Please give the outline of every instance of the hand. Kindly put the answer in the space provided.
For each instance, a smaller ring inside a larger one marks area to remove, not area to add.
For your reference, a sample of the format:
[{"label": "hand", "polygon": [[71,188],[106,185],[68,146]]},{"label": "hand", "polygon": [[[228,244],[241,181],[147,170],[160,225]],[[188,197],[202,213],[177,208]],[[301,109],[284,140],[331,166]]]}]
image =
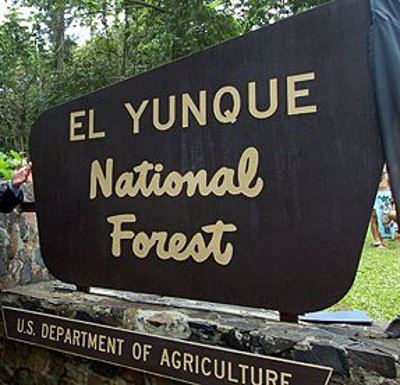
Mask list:
[{"label": "hand", "polygon": [[32,164],[30,161],[27,166],[23,167],[22,168],[22,164],[19,164],[12,177],[12,184],[14,188],[18,188],[24,183],[27,181],[32,172]]}]

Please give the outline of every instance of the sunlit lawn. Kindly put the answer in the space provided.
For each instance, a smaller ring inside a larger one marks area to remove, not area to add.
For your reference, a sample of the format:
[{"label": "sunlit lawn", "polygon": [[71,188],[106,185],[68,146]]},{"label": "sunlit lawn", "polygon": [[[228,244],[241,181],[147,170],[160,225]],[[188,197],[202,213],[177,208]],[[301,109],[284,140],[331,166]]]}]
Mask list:
[{"label": "sunlit lawn", "polygon": [[400,240],[387,240],[388,246],[385,248],[378,248],[371,246],[372,238],[369,230],[364,247],[355,282],[352,288],[349,292],[334,308],[334,310],[351,310],[356,309],[365,311],[374,319],[390,320],[400,314]]}]

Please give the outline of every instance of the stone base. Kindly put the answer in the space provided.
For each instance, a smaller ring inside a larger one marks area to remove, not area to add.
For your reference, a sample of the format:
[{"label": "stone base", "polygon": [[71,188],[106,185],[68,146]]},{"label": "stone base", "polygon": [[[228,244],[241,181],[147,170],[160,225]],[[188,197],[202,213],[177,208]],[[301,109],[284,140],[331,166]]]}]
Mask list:
[{"label": "stone base", "polygon": [[[129,329],[172,338],[191,341],[266,355],[274,356],[332,367],[335,371],[330,384],[367,385],[400,385],[400,339],[389,337],[380,326],[364,327],[339,325],[329,326],[317,326],[303,323],[298,325],[277,322],[277,314],[273,312],[160,297],[98,290],[95,295],[75,292],[71,286],[52,281],[10,289],[0,294],[0,304],[48,313],[55,315]],[[154,385],[178,383],[87,359],[77,358],[69,355],[6,340],[3,327],[0,333],[0,384],[28,385]]]},{"label": "stone base", "polygon": [[38,231],[35,213],[22,213],[15,209],[11,214],[0,214],[0,289],[10,288],[16,286],[50,280],[50,275],[43,262],[38,239]]}]

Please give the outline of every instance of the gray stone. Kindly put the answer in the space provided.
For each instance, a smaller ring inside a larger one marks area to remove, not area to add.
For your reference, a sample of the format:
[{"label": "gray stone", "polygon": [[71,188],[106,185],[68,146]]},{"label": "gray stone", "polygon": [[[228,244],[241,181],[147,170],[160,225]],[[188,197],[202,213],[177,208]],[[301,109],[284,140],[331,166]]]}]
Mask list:
[{"label": "gray stone", "polygon": [[224,340],[226,344],[227,347],[232,348],[238,350],[247,351],[251,351],[251,339],[249,331],[242,331],[235,329],[233,329],[224,335]]},{"label": "gray stone", "polygon": [[0,228],[5,228],[7,225],[8,216],[6,214],[0,213]]},{"label": "gray stone", "polygon": [[29,348],[23,345],[19,344],[11,343],[13,342],[7,340],[2,351],[3,358],[6,362],[7,366],[12,369],[16,369],[22,368],[26,366],[27,357],[29,356]]},{"label": "gray stone", "polygon": [[0,276],[2,276],[6,274],[7,272],[8,264],[6,258],[5,259],[3,255],[0,255]]},{"label": "gray stone", "polygon": [[64,378],[60,379],[57,385],[71,385],[86,384],[86,380],[85,382],[76,382],[75,380],[65,377],[67,378]]},{"label": "gray stone", "polygon": [[[31,213],[20,213],[15,211],[10,214],[4,215],[0,215],[0,255],[2,259],[0,262],[0,289],[9,288],[13,286],[44,280],[49,280],[50,277],[41,257],[38,239],[38,231],[36,221],[36,215]],[[32,269],[25,268],[24,265],[30,265]]]},{"label": "gray stone", "polygon": [[32,281],[32,269],[31,265],[27,264],[24,264],[21,271],[21,276],[20,281],[22,285],[25,285]]},{"label": "gray stone", "polygon": [[25,264],[27,263],[31,263],[31,260],[30,255],[26,249],[25,248],[21,248],[20,250],[19,248],[17,255],[15,257],[21,261]]},{"label": "gray stone", "polygon": [[59,378],[56,378],[45,375],[39,375],[38,379],[37,384],[42,385],[59,385]]},{"label": "gray stone", "polygon": [[197,320],[195,321],[189,321],[188,324],[191,330],[190,340],[203,343],[208,343],[217,344],[217,345],[221,343],[221,334],[216,325],[208,322],[202,322]]},{"label": "gray stone", "polygon": [[345,349],[333,343],[303,342],[295,345],[291,355],[293,359],[298,361],[327,366],[332,368],[338,374],[348,377],[350,376],[349,365],[347,361]]},{"label": "gray stone", "polygon": [[41,251],[39,245],[37,245],[34,250],[32,256],[33,254],[33,261],[37,264],[42,268],[46,268],[45,267],[42,256]]},{"label": "gray stone", "polygon": [[330,380],[329,385],[347,385],[351,384],[350,380],[347,378],[335,373],[334,372]]},{"label": "gray stone", "polygon": [[366,343],[372,348],[379,351],[393,356],[398,363],[400,364],[400,349],[398,340],[394,339],[390,339],[388,338],[386,339],[380,339],[368,340]]},{"label": "gray stone", "polygon": [[20,237],[23,242],[25,242],[28,240],[29,234],[29,228],[24,215],[20,215],[18,219],[19,219],[19,225]]},{"label": "gray stone", "polygon": [[84,359],[80,360],[74,357],[66,355],[65,369],[66,369],[63,379],[68,383],[69,382],[75,385],[80,384],[84,384],[87,382],[89,370],[89,365],[88,361]]},{"label": "gray stone", "polygon": [[24,196],[24,201],[27,202],[35,202],[34,191],[33,183],[26,183],[21,186]]},{"label": "gray stone", "polygon": [[95,361],[90,364],[90,369],[95,373],[101,376],[112,379],[117,377],[121,375],[122,371],[121,367],[105,364],[104,364],[100,362],[95,362]]},{"label": "gray stone", "polygon": [[321,340],[329,340],[336,336],[336,338],[341,338],[341,336],[336,335],[331,331],[329,330],[322,329],[316,326],[305,326],[293,324],[278,323],[269,325],[263,329],[261,333],[264,335],[271,336],[278,338],[283,338],[292,340],[298,342],[304,341],[310,337],[317,338]]},{"label": "gray stone", "polygon": [[4,380],[6,382],[12,381],[11,380],[13,376],[13,372],[9,367],[0,364],[0,379]]},{"label": "gray stone", "polygon": [[66,371],[65,364],[65,359],[62,355],[55,352],[53,352],[50,356],[48,366],[48,375],[54,378],[59,378],[64,375]]},{"label": "gray stone", "polygon": [[125,310],[123,306],[116,306],[116,307],[111,309],[111,314],[114,319],[119,321],[119,323],[122,323],[124,318]]},{"label": "gray stone", "polygon": [[35,382],[31,374],[28,370],[23,369],[18,371],[15,376],[14,383],[18,385],[35,385]]},{"label": "gray stone", "polygon": [[28,356],[27,361],[27,367],[33,372],[41,373],[45,371],[46,370],[48,366],[50,353],[47,351],[43,349],[32,349],[32,353]]},{"label": "gray stone", "polygon": [[18,225],[19,224],[13,221],[13,223],[9,230],[10,232],[10,242],[11,252],[12,256],[16,256],[19,250],[23,248],[24,244],[21,238],[20,230]]},{"label": "gray stone", "polygon": [[112,326],[116,326],[120,325],[123,318],[123,314],[122,313],[121,318],[115,317],[119,314],[111,311],[99,311],[98,313],[97,311],[93,318],[94,322],[99,323],[106,325]]},{"label": "gray stone", "polygon": [[390,338],[400,338],[400,316],[398,316],[392,321],[388,327],[385,332]]},{"label": "gray stone", "polygon": [[353,326],[346,325],[340,324],[342,325],[318,325],[318,329],[326,331],[330,333],[334,333],[336,335],[344,337],[351,339],[351,338],[355,338],[358,331],[359,331],[359,327],[357,326],[351,325]]},{"label": "gray stone", "polygon": [[263,354],[268,355],[273,355],[288,351],[294,347],[297,341],[289,338],[281,337],[273,335],[269,335],[263,334],[252,335],[251,340],[252,351]]},{"label": "gray stone", "polygon": [[29,310],[36,311],[42,308],[41,301],[35,298],[27,298],[22,301],[21,304],[23,308]]},{"label": "gray stone", "polygon": [[161,311],[155,311],[139,310],[137,313],[136,326],[139,331],[143,331],[152,334],[161,335],[173,338],[177,338],[188,339],[192,333],[188,323],[187,318],[184,314],[174,311],[165,312]]},{"label": "gray stone", "polygon": [[93,373],[89,376],[87,385],[103,385],[104,383],[102,377],[99,376]]},{"label": "gray stone", "polygon": [[350,362],[355,366],[364,368],[366,370],[375,372],[384,377],[389,378],[396,378],[396,360],[392,355],[386,354],[374,349],[372,349],[362,344],[356,344],[352,346],[345,346]]},{"label": "gray stone", "polygon": [[5,248],[9,247],[10,243],[10,237],[8,231],[4,228],[0,227],[0,246],[1,248]]},{"label": "gray stone", "polygon": [[378,328],[372,325],[373,326],[364,326],[361,330],[357,331],[356,336],[357,337],[362,338],[381,339],[385,339],[387,338],[387,334],[380,328]]},{"label": "gray stone", "polygon": [[44,281],[48,276],[46,275],[46,271],[42,270],[36,263],[32,263],[32,278],[30,282],[31,283],[38,283]]},{"label": "gray stone", "polygon": [[144,375],[136,371],[127,369],[124,369],[122,372],[121,377],[130,384],[141,385],[145,385]]},{"label": "gray stone", "polygon": [[86,312],[80,310],[76,312],[76,319],[83,321],[90,322],[94,322],[94,321],[93,317]]}]

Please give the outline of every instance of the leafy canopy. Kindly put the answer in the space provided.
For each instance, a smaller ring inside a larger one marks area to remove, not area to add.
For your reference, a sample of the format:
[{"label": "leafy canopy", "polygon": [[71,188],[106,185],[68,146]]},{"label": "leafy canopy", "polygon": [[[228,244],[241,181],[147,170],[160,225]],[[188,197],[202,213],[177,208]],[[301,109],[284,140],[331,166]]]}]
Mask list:
[{"label": "leafy canopy", "polygon": [[[0,28],[0,148],[27,151],[30,128],[39,114],[55,105],[177,59],[223,41],[319,4],[324,0],[145,0],[8,0],[9,10]],[[78,40],[77,27],[88,29],[90,37],[83,43]],[[20,12],[21,7],[29,7],[32,13],[24,18]]]}]

